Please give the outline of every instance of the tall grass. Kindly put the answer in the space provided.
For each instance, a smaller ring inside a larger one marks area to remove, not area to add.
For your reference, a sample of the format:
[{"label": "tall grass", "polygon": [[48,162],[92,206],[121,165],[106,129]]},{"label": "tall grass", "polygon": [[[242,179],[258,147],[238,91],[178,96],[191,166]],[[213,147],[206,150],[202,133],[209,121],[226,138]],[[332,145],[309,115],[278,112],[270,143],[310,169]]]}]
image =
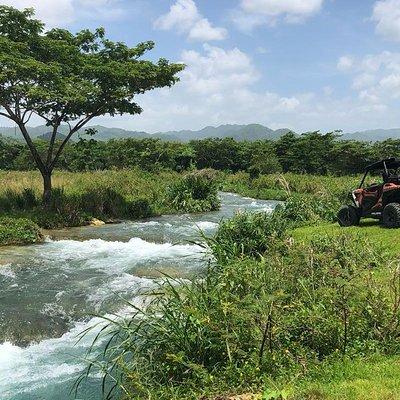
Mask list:
[{"label": "tall grass", "polygon": [[0,172],[0,213],[30,218],[41,226],[47,228],[84,225],[94,217],[107,220],[124,219],[137,219],[166,213],[185,212],[200,212],[216,210],[220,205],[217,190],[216,174],[213,170],[198,171],[183,175],[171,171],[147,172],[140,169],[127,170],[86,172],[81,173],[55,172],[53,179],[53,193],[49,210],[43,210],[41,206],[42,178],[38,172]]},{"label": "tall grass", "polygon": [[220,201],[218,195],[218,172],[211,169],[204,169],[186,174],[183,178],[169,186],[168,193],[168,198],[170,202],[177,211],[190,212],[204,212],[217,210],[220,206]]},{"label": "tall grass", "polygon": [[239,173],[226,175],[224,181],[224,190],[236,192],[248,196],[265,199],[286,200],[290,195],[297,194],[314,195],[323,198],[335,197],[342,201],[347,200],[349,192],[356,187],[360,181],[360,177],[356,176],[322,176],[303,174],[297,174],[291,173],[262,175],[256,179],[250,179],[250,175],[240,171]]},{"label": "tall grass", "polygon": [[107,220],[118,219],[133,219],[142,218],[163,213],[170,213],[176,211],[167,199],[167,192],[168,186],[179,180],[179,174],[167,171],[156,173],[146,172],[138,169],[122,171],[104,171],[79,173],[55,172],[53,180],[53,194],[50,208],[44,211],[41,206],[42,178],[38,172],[0,172],[0,213],[11,216],[24,217],[31,219],[42,227],[49,228],[80,225],[84,225],[94,217]]},{"label": "tall grass", "polygon": [[[179,399],[199,398],[213,393],[252,390],[262,387],[266,378],[306,374],[309,368],[325,360],[358,354],[372,354],[378,351],[387,354],[397,354],[400,350],[398,339],[400,332],[400,271],[394,260],[389,260],[370,243],[355,235],[324,236],[308,244],[294,243],[284,235],[279,241],[280,226],[270,217],[240,215],[223,225],[211,243],[216,260],[204,274],[190,282],[177,281],[167,277],[157,291],[149,294],[153,300],[144,310],[136,309],[135,316],[120,323],[109,322],[114,336],[100,358],[92,359],[91,368],[100,365],[105,379],[114,382],[114,389],[108,395],[123,393],[122,398]],[[263,231],[268,232],[263,236],[256,237]]]}]

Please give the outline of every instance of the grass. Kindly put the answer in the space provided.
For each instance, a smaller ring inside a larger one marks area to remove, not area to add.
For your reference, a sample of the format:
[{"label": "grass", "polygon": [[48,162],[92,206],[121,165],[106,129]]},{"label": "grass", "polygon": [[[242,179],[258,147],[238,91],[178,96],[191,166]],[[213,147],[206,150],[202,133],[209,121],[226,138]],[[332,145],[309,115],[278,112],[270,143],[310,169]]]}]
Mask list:
[{"label": "grass", "polygon": [[353,235],[356,235],[362,239],[367,240],[381,250],[390,256],[397,257],[400,255],[399,251],[400,245],[400,232],[397,230],[393,230],[382,227],[378,220],[371,219],[365,219],[361,221],[360,226],[346,227],[347,228],[340,227],[338,223],[321,222],[313,225],[298,227],[291,232],[291,236],[298,242],[308,243],[317,238],[324,235],[337,236],[346,233]]},{"label": "grass", "polygon": [[299,174],[290,173],[261,175],[258,179],[250,179],[249,173],[239,172],[240,173],[225,175],[223,186],[224,190],[234,192],[251,197],[269,200],[285,200],[292,194],[314,195],[326,197],[331,196],[343,198],[347,198],[347,194],[359,184],[360,178],[357,176],[322,176]]},{"label": "grass", "polygon": [[395,231],[385,230],[373,221],[364,221],[360,227],[344,229],[331,222],[347,190],[343,184],[354,185],[350,177],[313,177],[293,174],[264,176],[251,181],[247,174],[225,176],[224,189],[255,197],[257,189],[263,198],[275,193],[281,193],[286,205],[273,215],[240,213],[221,224],[216,235],[206,240],[214,257],[207,270],[191,282],[167,279],[154,295],[154,301],[144,310],[135,309],[135,317],[109,326],[114,335],[102,358],[91,360],[90,368],[100,367],[106,381],[111,377],[127,398],[150,399],[230,399],[234,393],[262,393],[257,396],[266,400],[396,399],[400,388],[398,365],[400,350],[400,273],[396,248],[400,240]]},{"label": "grass", "polygon": [[[50,229],[86,225],[94,218],[110,222],[118,220],[132,220],[165,214],[188,212],[204,212],[218,209],[220,204],[217,192],[216,173],[208,170],[194,172],[183,175],[168,170],[153,172],[134,169],[130,170],[83,172],[81,173],[56,172],[53,177],[53,191],[50,205],[46,210],[41,206],[42,178],[38,172],[13,172],[0,171],[0,213],[16,219],[21,218],[29,220],[43,228]],[[11,226],[6,234],[13,235],[14,231]],[[0,244],[5,244],[9,241],[0,238]],[[30,237],[28,231],[26,238]]]},{"label": "grass", "polygon": [[[131,169],[133,170],[107,171],[100,171],[76,173],[64,171],[56,171],[53,176],[53,188],[63,188],[66,195],[77,195],[95,189],[111,188],[128,200],[135,199],[146,199],[151,203],[155,214],[171,212],[173,211],[166,200],[166,193],[168,185],[179,180],[179,174],[169,171],[164,171],[157,173],[146,172],[139,169]],[[0,171],[0,198],[6,196],[9,191],[20,193],[27,188],[32,189],[36,196],[40,198],[42,191],[42,179],[39,172],[35,171]]]},{"label": "grass", "polygon": [[[254,237],[259,228],[264,231],[268,222],[263,218],[250,218],[239,214],[220,228],[211,245],[217,261],[201,276],[191,282],[168,280],[157,291],[154,301],[144,310],[138,310],[134,318],[110,326],[115,340],[100,359],[94,360],[93,369],[100,363],[102,373],[106,371],[106,378],[112,376],[128,398],[181,399],[215,398],[216,394],[248,392],[257,392],[263,385],[263,381],[289,381],[295,389],[290,399],[324,399],[324,397],[313,397],[320,384],[324,388],[325,370],[340,364],[349,357],[371,356],[380,352],[394,358],[398,353],[399,326],[395,323],[399,314],[400,275],[396,268],[387,268],[389,259],[373,246],[349,233],[333,236],[325,234],[314,241],[293,243],[286,235],[277,235],[273,227],[266,236]],[[283,400],[284,391],[276,391],[275,395],[265,398],[271,400]],[[236,243],[242,243],[240,251],[236,251]],[[225,251],[226,246],[234,247],[232,251]],[[270,222],[274,228],[276,222],[271,218]]]},{"label": "grass", "polygon": [[400,400],[400,356],[387,357],[379,355],[368,358],[357,358],[353,360],[347,359],[326,364],[321,366],[310,373],[308,378],[299,382],[294,382],[295,387],[293,396],[289,399],[298,400]]}]

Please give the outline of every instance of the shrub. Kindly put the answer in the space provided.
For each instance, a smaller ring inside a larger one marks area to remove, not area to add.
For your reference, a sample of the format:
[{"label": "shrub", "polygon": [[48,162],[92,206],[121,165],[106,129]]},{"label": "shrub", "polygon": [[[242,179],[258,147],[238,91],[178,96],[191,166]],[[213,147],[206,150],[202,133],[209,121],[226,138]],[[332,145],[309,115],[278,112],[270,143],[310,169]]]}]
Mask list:
[{"label": "shrub", "polygon": [[286,221],[277,213],[270,214],[263,212],[257,213],[243,212],[239,212],[232,218],[221,222],[215,237],[207,239],[208,243],[214,255],[220,263],[224,263],[235,258],[250,257],[254,257],[258,258],[268,251],[269,247],[273,244],[276,238],[283,238],[287,227]]},{"label": "shrub", "polygon": [[288,197],[284,204],[277,207],[275,212],[279,214],[283,218],[290,222],[295,226],[317,222],[322,220],[329,221],[336,221],[337,210],[339,209],[341,203],[337,200],[323,195],[309,195],[293,194]]},{"label": "shrub", "polygon": [[186,175],[180,180],[169,187],[168,194],[168,199],[176,210],[180,212],[204,212],[217,210],[220,206],[220,201],[218,195],[218,188],[216,172],[210,169],[203,170],[192,172]]},{"label": "shrub", "polygon": [[0,220],[0,245],[17,245],[30,244],[40,242],[43,240],[43,236],[40,231],[39,227],[33,222],[30,219],[1,217]]}]

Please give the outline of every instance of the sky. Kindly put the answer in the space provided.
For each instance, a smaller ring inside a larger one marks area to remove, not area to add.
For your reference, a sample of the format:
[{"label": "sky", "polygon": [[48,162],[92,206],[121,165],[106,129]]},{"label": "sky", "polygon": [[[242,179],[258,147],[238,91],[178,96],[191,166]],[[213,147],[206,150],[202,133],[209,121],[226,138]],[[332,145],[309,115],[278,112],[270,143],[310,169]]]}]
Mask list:
[{"label": "sky", "polygon": [[[1,0],[1,3],[21,8],[32,7],[48,27],[63,27],[75,32],[81,29],[103,26],[111,39],[125,42],[133,46],[141,41],[154,40],[157,47],[145,56],[153,60],[164,57],[172,61],[186,63],[186,68],[180,75],[180,82],[168,89],[159,89],[137,97],[137,102],[144,110],[141,115],[97,118],[94,123],[112,127],[151,132],[187,129],[199,129],[209,125],[259,123],[274,129],[288,128],[297,132],[342,130],[346,132],[380,128],[400,128],[400,0],[98,0]],[[7,125],[6,120],[0,120],[1,125]]]}]

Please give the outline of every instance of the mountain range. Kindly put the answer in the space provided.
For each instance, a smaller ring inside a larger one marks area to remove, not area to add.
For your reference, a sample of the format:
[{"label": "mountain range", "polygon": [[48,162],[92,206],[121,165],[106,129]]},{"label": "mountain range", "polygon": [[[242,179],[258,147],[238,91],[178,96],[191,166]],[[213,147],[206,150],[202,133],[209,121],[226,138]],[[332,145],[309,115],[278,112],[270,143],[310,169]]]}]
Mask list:
[{"label": "mountain range", "polygon": [[[97,130],[96,139],[103,141],[111,139],[136,138],[138,139],[149,138],[159,138],[163,140],[187,142],[191,140],[211,138],[218,138],[231,137],[236,140],[240,141],[247,140],[253,141],[261,139],[266,139],[275,140],[291,130],[287,129],[280,129],[274,130],[259,124],[238,125],[232,124],[227,124],[216,127],[208,126],[200,130],[189,130],[158,132],[151,134],[141,131],[132,131],[119,128],[110,128],[99,125],[89,126]],[[400,128],[396,129],[376,129],[342,134],[341,140],[375,141],[381,141],[389,138],[400,139]],[[48,127],[43,126],[30,127],[29,131],[32,137],[49,140],[51,134]],[[9,127],[0,127],[0,135],[17,139],[21,138],[20,134],[15,128]],[[58,139],[63,139],[68,132],[67,126],[61,126],[59,130]]]}]

